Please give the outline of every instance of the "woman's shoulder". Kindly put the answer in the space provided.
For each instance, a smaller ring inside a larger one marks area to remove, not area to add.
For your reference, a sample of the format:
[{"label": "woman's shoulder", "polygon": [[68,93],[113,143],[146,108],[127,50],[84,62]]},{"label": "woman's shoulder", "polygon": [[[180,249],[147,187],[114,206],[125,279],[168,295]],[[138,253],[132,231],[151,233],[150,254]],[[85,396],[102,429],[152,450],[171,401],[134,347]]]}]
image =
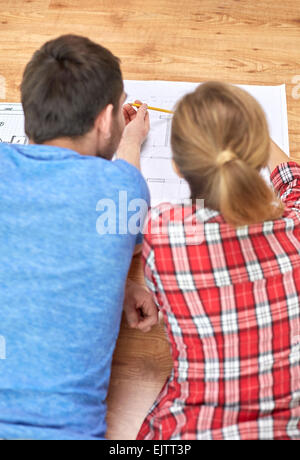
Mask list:
[{"label": "woman's shoulder", "polygon": [[206,226],[213,227],[212,230],[216,227],[223,226],[225,223],[223,218],[219,212],[204,207],[191,202],[179,203],[181,204],[167,203],[162,203],[152,208],[149,212],[146,227],[146,234],[150,236],[152,243],[177,245],[188,244],[203,244],[209,231]]},{"label": "woman's shoulder", "polygon": [[163,221],[170,224],[171,222],[180,224],[187,223],[187,224],[192,223],[204,224],[210,222],[214,222],[225,223],[224,219],[218,211],[204,207],[201,199],[198,203],[191,200],[187,200],[183,202],[174,204],[170,202],[161,203],[151,208],[149,212],[148,219],[154,221]]}]

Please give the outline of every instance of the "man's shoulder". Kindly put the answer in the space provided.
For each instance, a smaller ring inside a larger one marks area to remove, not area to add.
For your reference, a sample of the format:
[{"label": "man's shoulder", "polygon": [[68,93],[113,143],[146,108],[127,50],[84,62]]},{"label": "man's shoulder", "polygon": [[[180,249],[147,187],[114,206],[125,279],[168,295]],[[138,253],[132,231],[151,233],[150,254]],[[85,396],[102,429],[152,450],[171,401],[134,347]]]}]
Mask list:
[{"label": "man's shoulder", "polygon": [[14,149],[14,144],[4,142],[0,141],[0,151],[10,151]]},{"label": "man's shoulder", "polygon": [[141,180],[145,180],[144,179],[141,173],[136,167],[124,160],[120,159],[116,159],[115,161],[110,162],[112,167],[112,168],[116,168],[120,173],[124,175],[124,177],[136,178]]},{"label": "man's shoulder", "polygon": [[148,196],[149,192],[147,184],[145,179],[141,172],[134,166],[124,160],[119,159],[111,162],[112,174],[112,180],[117,177],[119,177],[121,183],[125,185],[127,190],[131,190],[135,193],[138,192]]}]

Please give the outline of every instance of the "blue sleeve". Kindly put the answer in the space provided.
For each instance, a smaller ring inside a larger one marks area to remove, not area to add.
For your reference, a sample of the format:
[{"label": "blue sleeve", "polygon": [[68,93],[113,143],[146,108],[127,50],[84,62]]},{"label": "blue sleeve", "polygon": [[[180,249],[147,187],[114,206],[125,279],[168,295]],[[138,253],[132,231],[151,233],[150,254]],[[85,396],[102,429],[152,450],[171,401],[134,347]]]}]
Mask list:
[{"label": "blue sleeve", "polygon": [[[142,233],[144,225],[150,205],[150,194],[149,189],[145,180],[143,176],[139,170],[135,167],[124,160],[117,160],[113,163],[126,174],[128,179],[128,207],[129,205],[128,220],[129,220],[128,225],[130,224],[130,219],[134,219],[134,215],[139,214],[141,218],[136,221],[139,225],[140,229],[136,234],[135,232],[136,238],[135,245],[142,244],[143,240],[143,233]],[[139,207],[139,202],[141,200],[140,205]],[[135,229],[133,228],[133,234]]]},{"label": "blue sleeve", "polygon": [[[142,199],[146,201],[147,205],[147,211],[149,210],[150,206],[150,201],[151,201],[149,189],[147,184],[143,176],[141,174],[140,183],[140,193],[142,197]],[[138,245],[143,243],[143,233],[139,232],[137,235],[136,241],[136,245]],[[147,213],[143,216],[143,220],[141,228],[144,228],[144,224],[147,217]]]}]

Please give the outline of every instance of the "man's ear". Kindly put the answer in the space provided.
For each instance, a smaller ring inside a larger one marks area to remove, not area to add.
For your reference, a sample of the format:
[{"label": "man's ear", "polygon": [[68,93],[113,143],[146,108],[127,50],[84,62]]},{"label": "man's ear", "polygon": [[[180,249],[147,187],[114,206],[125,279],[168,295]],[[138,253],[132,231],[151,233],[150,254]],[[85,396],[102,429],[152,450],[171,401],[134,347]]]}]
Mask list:
[{"label": "man's ear", "polygon": [[100,131],[103,138],[104,139],[109,139],[111,136],[112,131],[113,115],[113,106],[112,104],[108,104],[101,112],[97,117],[95,121],[95,128]]},{"label": "man's ear", "polygon": [[177,165],[173,159],[172,160],[172,165],[173,169],[177,175],[181,178],[183,178],[183,176],[179,170],[178,166]]}]

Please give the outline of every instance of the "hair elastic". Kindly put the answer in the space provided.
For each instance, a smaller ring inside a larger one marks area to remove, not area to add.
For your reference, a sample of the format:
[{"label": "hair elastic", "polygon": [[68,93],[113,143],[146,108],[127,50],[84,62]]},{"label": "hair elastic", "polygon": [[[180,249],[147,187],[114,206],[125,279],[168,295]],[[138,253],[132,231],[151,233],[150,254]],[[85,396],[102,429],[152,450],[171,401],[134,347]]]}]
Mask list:
[{"label": "hair elastic", "polygon": [[217,164],[218,166],[222,166],[227,163],[234,160],[238,159],[237,155],[235,153],[228,149],[226,149],[219,154],[217,158]]}]

